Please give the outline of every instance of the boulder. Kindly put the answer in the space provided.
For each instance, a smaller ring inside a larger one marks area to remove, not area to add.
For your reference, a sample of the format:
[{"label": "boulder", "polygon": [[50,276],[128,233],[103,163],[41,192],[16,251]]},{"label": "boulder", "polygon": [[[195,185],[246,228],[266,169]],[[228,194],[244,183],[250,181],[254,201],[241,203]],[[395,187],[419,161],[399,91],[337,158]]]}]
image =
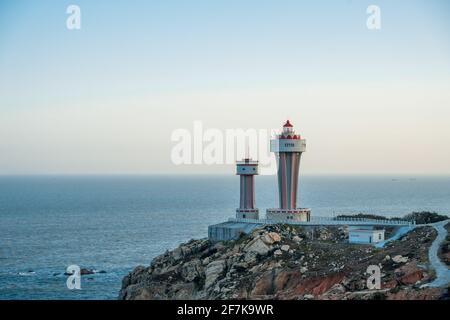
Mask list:
[{"label": "boulder", "polygon": [[404,289],[397,292],[388,292],[386,299],[389,300],[435,300],[439,299],[442,294],[442,288],[429,288],[417,290],[412,289],[408,287]]},{"label": "boulder", "polygon": [[82,268],[81,271],[81,275],[90,275],[95,273],[95,271],[91,269]]},{"label": "boulder", "polygon": [[292,240],[297,243],[301,243],[299,242],[303,241],[303,239],[296,235],[296,236],[293,237]]},{"label": "boulder", "polygon": [[331,239],[332,237],[332,233],[330,232],[328,228],[320,228],[318,231],[318,236],[319,240],[326,241]]},{"label": "boulder", "polygon": [[191,282],[195,279],[201,277],[202,273],[203,270],[201,261],[199,259],[195,259],[193,260],[188,262],[184,264],[183,265],[181,269],[181,275],[183,279],[187,282]]},{"label": "boulder", "polygon": [[206,258],[202,260],[202,264],[206,266],[207,265],[210,263],[210,259],[211,258],[207,257]]},{"label": "boulder", "polygon": [[233,264],[231,269],[238,272],[243,272],[247,271],[248,265],[247,263],[243,262],[239,263],[237,263]]},{"label": "boulder", "polygon": [[249,242],[244,248],[244,252],[250,253],[254,253],[262,255],[266,255],[271,249],[262,239],[258,237]]},{"label": "boulder", "polygon": [[398,263],[404,263],[408,262],[408,257],[404,257],[401,255],[397,255],[392,258],[392,260],[393,262]]},{"label": "boulder", "polygon": [[325,300],[341,300],[343,297],[346,291],[345,287],[341,284],[337,283],[338,284],[333,285],[330,289],[321,296],[320,299]]},{"label": "boulder", "polygon": [[183,257],[183,253],[181,247],[177,247],[176,249],[171,252],[171,255],[174,261],[178,261],[182,259]]},{"label": "boulder", "polygon": [[[80,273],[80,275],[90,275],[95,274],[95,271],[91,269],[83,268],[81,268]],[[69,276],[73,275],[73,273],[71,273],[65,272],[64,275]]]},{"label": "boulder", "polygon": [[281,237],[278,233],[274,232],[270,232],[269,235],[273,240],[275,242],[279,242],[281,241]]},{"label": "boulder", "polygon": [[124,297],[125,298],[129,300],[148,300],[155,299],[155,297],[148,289],[140,287],[134,285],[129,287]]},{"label": "boulder", "polygon": [[273,243],[279,242],[281,241],[281,237],[278,233],[274,232],[268,232],[270,233],[266,233],[261,236],[261,239],[265,244],[270,245],[275,244]]},{"label": "boulder", "polygon": [[249,264],[252,264],[256,262],[256,255],[258,255],[254,252],[248,252],[244,257],[244,261]]},{"label": "boulder", "polygon": [[192,282],[188,283],[179,283],[171,286],[171,290],[176,293],[175,294],[173,298],[175,300],[187,300],[192,299],[193,296],[194,298],[195,288],[195,284]]},{"label": "boulder", "polygon": [[265,273],[257,280],[251,292],[250,293],[250,297],[252,298],[261,296],[265,296],[272,293],[273,287],[274,287],[273,282],[273,277],[271,273]]},{"label": "boulder", "polygon": [[218,279],[222,276],[226,267],[226,261],[224,260],[217,260],[212,262],[207,266],[205,274],[205,286],[206,288],[210,288],[216,281]]},{"label": "boulder", "polygon": [[290,247],[289,245],[282,245],[281,248],[281,250],[285,252],[289,251]]},{"label": "boulder", "polygon": [[396,275],[396,279],[399,283],[404,285],[415,284],[423,279],[424,275],[423,271],[417,267],[418,266],[414,263],[408,263],[399,268],[400,269],[395,270],[396,272],[395,277]]}]

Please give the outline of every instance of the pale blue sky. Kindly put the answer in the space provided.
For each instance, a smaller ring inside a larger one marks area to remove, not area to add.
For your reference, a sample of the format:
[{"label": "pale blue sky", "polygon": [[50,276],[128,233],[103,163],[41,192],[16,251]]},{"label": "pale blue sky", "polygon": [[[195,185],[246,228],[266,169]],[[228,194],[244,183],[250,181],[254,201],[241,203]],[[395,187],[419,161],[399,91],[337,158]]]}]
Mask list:
[{"label": "pale blue sky", "polygon": [[[0,0],[0,173],[90,173],[227,172],[228,168],[174,167],[170,162],[170,133],[177,128],[191,128],[193,120],[203,120],[207,126],[224,129],[238,127],[275,128],[288,116],[298,123],[311,146],[303,169],[308,173],[375,173],[379,172],[450,173],[450,130],[442,120],[450,118],[450,2],[445,0],[401,1],[266,1],[262,0],[122,1],[50,1]],[[72,31],[66,29],[66,9],[69,4],[79,4],[82,14],[82,30]],[[404,140],[416,131],[428,158],[414,160],[412,150],[401,150]],[[381,8],[382,28],[379,32],[366,29],[366,7],[375,3]],[[348,135],[342,145],[330,142],[328,137],[344,130]],[[367,155],[371,149],[389,155],[391,160],[384,163]],[[325,161],[332,153],[334,161]]]}]

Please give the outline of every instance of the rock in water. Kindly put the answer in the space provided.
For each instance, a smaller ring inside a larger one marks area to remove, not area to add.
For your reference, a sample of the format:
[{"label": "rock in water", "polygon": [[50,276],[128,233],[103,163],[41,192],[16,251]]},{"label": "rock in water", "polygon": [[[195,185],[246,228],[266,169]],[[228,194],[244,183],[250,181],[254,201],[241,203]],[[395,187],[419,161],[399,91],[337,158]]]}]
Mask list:
[{"label": "rock in water", "polygon": [[[80,273],[82,276],[85,275],[90,275],[95,274],[95,271],[91,269],[83,268],[81,268]],[[71,273],[65,272],[64,275],[69,276],[73,275],[73,273]]]}]

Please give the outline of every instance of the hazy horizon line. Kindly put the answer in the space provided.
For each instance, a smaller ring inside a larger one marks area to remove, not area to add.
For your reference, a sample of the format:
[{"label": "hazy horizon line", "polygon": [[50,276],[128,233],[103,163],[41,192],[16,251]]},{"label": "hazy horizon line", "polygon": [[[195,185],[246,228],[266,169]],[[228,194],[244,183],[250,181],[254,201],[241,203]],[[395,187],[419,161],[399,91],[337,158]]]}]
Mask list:
[{"label": "hazy horizon line", "polygon": [[[18,177],[61,176],[74,177],[99,176],[99,177],[103,176],[107,177],[114,176],[154,176],[168,176],[172,177],[181,176],[235,176],[235,173],[213,173],[207,172],[209,173],[0,173],[0,177]],[[404,177],[450,177],[450,173],[393,173],[388,172],[384,173],[301,173],[300,176],[374,176],[389,177],[393,176]],[[259,175],[262,176],[276,176],[276,174],[271,175]]]}]

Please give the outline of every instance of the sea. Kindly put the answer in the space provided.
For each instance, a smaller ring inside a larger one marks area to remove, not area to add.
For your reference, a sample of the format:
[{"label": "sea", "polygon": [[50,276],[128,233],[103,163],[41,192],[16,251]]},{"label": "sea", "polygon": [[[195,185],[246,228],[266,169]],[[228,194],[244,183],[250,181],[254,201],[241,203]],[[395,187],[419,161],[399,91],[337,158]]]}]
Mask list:
[{"label": "sea", "polygon": [[[168,176],[157,175],[153,176],[0,176],[0,300],[18,299],[22,300],[81,299],[117,299],[123,277],[138,265],[148,266],[153,258],[189,240],[207,237],[208,225],[222,222],[233,216],[239,200],[239,182],[237,176],[213,175],[199,175]],[[314,216],[328,216],[344,214],[368,213],[387,216],[401,216],[416,211],[432,211],[450,215],[450,176],[305,176],[300,177],[299,197],[301,206],[311,208]],[[256,202],[263,216],[266,208],[278,207],[276,176],[257,176],[256,181]],[[80,290],[68,289],[66,271],[69,265],[96,270],[95,274],[81,277]]]}]

